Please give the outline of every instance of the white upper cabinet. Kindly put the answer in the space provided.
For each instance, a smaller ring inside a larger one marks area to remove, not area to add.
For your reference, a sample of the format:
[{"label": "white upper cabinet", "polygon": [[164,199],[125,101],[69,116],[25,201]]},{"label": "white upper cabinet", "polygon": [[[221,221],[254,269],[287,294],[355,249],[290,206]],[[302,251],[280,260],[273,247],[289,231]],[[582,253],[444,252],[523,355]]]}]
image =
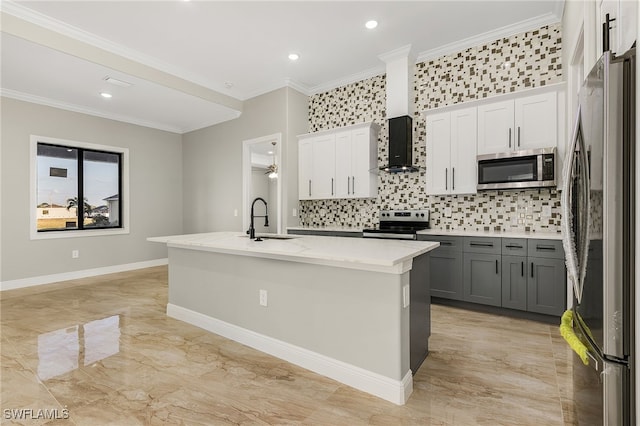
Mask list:
[{"label": "white upper cabinet", "polygon": [[612,52],[618,55],[621,55],[630,49],[637,38],[638,30],[638,0],[599,0],[597,4],[599,23],[597,30],[598,38],[597,43],[599,56],[603,50],[602,42],[603,30],[603,25],[606,21],[607,13],[609,16],[610,25],[609,38],[609,47]]},{"label": "white upper cabinet", "polygon": [[352,198],[371,198],[377,196],[377,138],[379,127],[372,122],[332,130],[299,136],[299,196],[300,200],[311,199]]},{"label": "white upper cabinet", "polygon": [[312,176],[312,194],[313,198],[332,198],[335,194],[335,135],[323,135],[318,137],[314,138],[313,143]]},{"label": "white upper cabinet", "polygon": [[303,200],[312,199],[312,190],[311,185],[312,181],[313,159],[313,139],[311,138],[299,139],[298,152],[298,179],[299,199]]},{"label": "white upper cabinet", "polygon": [[479,155],[482,154],[502,152],[513,150],[514,104],[513,100],[496,102],[478,106],[478,142],[477,151]]},{"label": "white upper cabinet", "polygon": [[522,150],[553,147],[557,146],[557,100],[556,91],[542,94],[524,97],[515,99],[514,104],[514,112],[515,116],[514,125],[515,130],[514,141],[514,148],[517,150]]},{"label": "white upper cabinet", "polygon": [[451,112],[451,162],[452,172],[451,193],[456,194],[468,194],[477,192],[477,108],[473,107]]},{"label": "white upper cabinet", "polygon": [[426,148],[427,160],[426,183],[426,193],[430,195],[453,194],[465,194],[476,193],[477,173],[476,157],[477,127],[477,108],[473,107],[426,115]]},{"label": "white upper cabinet", "polygon": [[543,93],[483,104],[478,106],[478,132],[477,155],[541,148],[555,147],[557,143],[557,95],[554,90]]}]

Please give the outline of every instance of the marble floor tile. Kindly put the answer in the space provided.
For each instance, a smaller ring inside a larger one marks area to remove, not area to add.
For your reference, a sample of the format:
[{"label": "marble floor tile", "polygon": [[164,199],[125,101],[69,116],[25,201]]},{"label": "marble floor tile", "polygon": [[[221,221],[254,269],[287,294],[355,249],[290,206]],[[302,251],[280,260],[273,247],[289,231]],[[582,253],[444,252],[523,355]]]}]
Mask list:
[{"label": "marble floor tile", "polygon": [[576,411],[573,395],[575,357],[559,335],[558,326],[438,305],[432,306],[432,330],[430,354],[414,378],[414,391],[405,406],[398,406],[224,338],[166,316],[167,292],[167,267],[157,267],[0,293],[1,408],[68,410],[69,419],[2,419],[2,424],[93,425],[218,425],[233,424],[272,425],[276,424],[325,425],[577,425],[594,420]]}]

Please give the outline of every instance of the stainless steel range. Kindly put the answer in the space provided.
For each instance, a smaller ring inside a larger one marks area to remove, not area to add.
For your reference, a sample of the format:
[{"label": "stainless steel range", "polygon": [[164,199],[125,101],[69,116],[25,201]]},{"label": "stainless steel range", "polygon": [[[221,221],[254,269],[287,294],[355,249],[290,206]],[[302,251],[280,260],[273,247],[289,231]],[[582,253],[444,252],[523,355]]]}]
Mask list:
[{"label": "stainless steel range", "polygon": [[379,214],[379,227],[371,229],[363,229],[363,238],[395,239],[400,239],[415,240],[417,231],[423,230],[429,228],[429,210],[382,210]]}]

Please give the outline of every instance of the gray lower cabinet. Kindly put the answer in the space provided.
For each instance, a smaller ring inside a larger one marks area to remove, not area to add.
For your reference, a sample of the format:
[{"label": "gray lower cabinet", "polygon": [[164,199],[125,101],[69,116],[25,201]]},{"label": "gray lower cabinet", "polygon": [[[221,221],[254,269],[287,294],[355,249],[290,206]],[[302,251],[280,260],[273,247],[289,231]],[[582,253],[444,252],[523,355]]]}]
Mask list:
[{"label": "gray lower cabinet", "polygon": [[508,308],[520,310],[527,310],[527,258],[523,256],[502,256],[502,306]]},{"label": "gray lower cabinet", "polygon": [[564,260],[558,259],[536,258],[528,257],[530,270],[528,278],[527,307],[527,311],[551,315],[562,315],[565,309],[565,298],[566,294],[565,273]]},{"label": "gray lower cabinet", "polygon": [[463,273],[464,293],[464,300],[470,302],[496,306],[501,306],[502,293],[501,286],[501,238],[474,237],[464,237]]},{"label": "gray lower cabinet", "polygon": [[528,239],[521,238],[451,237],[432,235],[418,235],[418,240],[439,241],[442,246],[431,252],[431,296],[449,299],[458,300],[538,313],[559,316],[564,312],[566,305],[566,274],[562,242],[558,240]]},{"label": "gray lower cabinet", "polygon": [[440,243],[440,247],[430,252],[430,286],[431,296],[455,300],[463,300],[463,254],[462,250],[463,244],[463,237],[444,237],[436,236],[418,235],[418,240],[427,241],[436,241]]},{"label": "gray lower cabinet", "polygon": [[562,241],[554,240],[543,240],[529,239],[528,244],[528,262],[527,311],[551,315],[562,315],[566,307],[566,276]]}]

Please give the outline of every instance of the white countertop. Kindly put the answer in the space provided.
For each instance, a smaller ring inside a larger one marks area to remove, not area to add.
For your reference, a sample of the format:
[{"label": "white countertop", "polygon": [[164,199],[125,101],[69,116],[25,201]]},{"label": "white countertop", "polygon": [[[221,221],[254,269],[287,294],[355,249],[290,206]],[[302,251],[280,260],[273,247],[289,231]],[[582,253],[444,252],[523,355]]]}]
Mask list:
[{"label": "white countertop", "polygon": [[338,232],[348,232],[359,233],[363,231],[363,228],[353,227],[331,226],[289,226],[286,230],[304,230],[315,231]]},{"label": "white countertop", "polygon": [[[417,234],[428,235],[460,236],[487,237],[516,238],[529,238],[559,240],[563,239],[561,233],[547,232],[504,231],[487,231],[465,230],[458,229],[454,230],[434,229],[427,229],[429,230],[418,231]],[[291,227],[287,227],[287,230],[301,230],[335,232],[352,232],[356,233],[364,231],[362,228],[331,226],[323,227],[317,226],[313,227],[309,226],[295,226]]]},{"label": "white countertop", "polygon": [[[340,237],[280,235],[289,239],[266,239],[262,241],[250,240],[243,232],[215,232],[205,233],[147,238],[148,241],[166,243],[168,247],[274,259],[317,264],[354,269],[400,274],[411,269],[412,259],[439,246],[438,242],[395,240],[387,240]],[[276,236],[273,234],[257,234],[264,236]]]},{"label": "white countertop", "polygon": [[431,229],[416,232],[419,235],[433,235],[456,236],[490,237],[513,238],[527,238],[561,240],[562,238],[562,233],[542,232],[507,231],[484,231],[462,230],[453,230]]}]

